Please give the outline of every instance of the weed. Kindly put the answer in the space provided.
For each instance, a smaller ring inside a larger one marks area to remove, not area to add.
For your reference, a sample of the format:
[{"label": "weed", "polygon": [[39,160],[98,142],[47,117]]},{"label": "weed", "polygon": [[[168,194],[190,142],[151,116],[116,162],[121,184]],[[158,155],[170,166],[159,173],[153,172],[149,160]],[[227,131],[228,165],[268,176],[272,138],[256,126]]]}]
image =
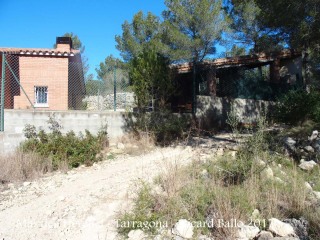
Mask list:
[{"label": "weed", "polygon": [[0,182],[4,183],[8,182],[23,181],[35,178],[43,174],[52,170],[52,162],[48,159],[44,159],[37,154],[32,152],[26,153],[19,151],[14,151],[16,152],[6,155],[0,156],[0,164],[1,168],[0,173]]},{"label": "weed", "polygon": [[[172,224],[182,218],[192,221],[212,221],[215,226],[197,229],[195,234],[205,234],[216,239],[233,239],[236,235],[236,228],[216,227],[221,223],[236,219],[246,224],[250,223],[253,210],[258,208],[260,225],[258,226],[261,230],[267,228],[267,219],[273,218],[284,219],[305,217],[310,223],[309,233],[310,237],[318,236],[320,216],[318,205],[308,203],[309,194],[305,186],[305,181],[312,183],[315,190],[319,188],[319,168],[315,168],[312,172],[306,173],[297,168],[293,160],[273,151],[269,151],[270,141],[272,139],[264,129],[266,125],[265,119],[260,119],[257,124],[258,129],[242,146],[236,155],[235,159],[225,156],[205,162],[197,161],[186,167],[171,166],[170,170],[157,177],[154,183],[164,190],[162,194],[153,193],[150,189],[142,188],[142,192],[136,200],[132,215],[126,215],[126,217],[138,217],[138,219],[164,219]],[[267,168],[271,169],[273,176],[264,178],[262,172]]]},{"label": "weed", "polygon": [[123,136],[117,141],[119,142],[123,144],[124,144],[125,148],[123,149],[124,153],[129,155],[131,156],[140,155],[144,153],[151,151],[153,147],[154,149],[154,138],[152,137],[148,134],[143,134],[141,133],[138,135],[131,133],[128,134]]}]

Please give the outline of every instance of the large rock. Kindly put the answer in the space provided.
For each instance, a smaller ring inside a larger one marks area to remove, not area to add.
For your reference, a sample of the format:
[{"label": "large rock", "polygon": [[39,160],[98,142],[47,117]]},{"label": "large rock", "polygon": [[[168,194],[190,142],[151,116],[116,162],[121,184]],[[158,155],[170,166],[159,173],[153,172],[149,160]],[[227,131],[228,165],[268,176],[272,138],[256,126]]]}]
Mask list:
[{"label": "large rock", "polygon": [[311,135],[312,136],[308,137],[308,140],[312,142],[317,139],[319,132],[316,130],[314,130]]},{"label": "large rock", "polygon": [[305,182],[305,187],[307,191],[313,191],[313,189],[311,185],[307,182]]},{"label": "large rock", "polygon": [[299,167],[304,170],[309,171],[313,169],[317,164],[317,163],[312,160],[310,161],[304,161],[299,164]]},{"label": "large rock", "polygon": [[257,239],[258,240],[269,240],[273,239],[273,236],[271,232],[267,231],[261,231],[258,236]]},{"label": "large rock", "polygon": [[281,237],[296,237],[294,229],[290,224],[286,223],[283,222],[275,218],[271,218],[270,220],[269,218],[269,226],[268,230]]},{"label": "large rock", "polygon": [[313,194],[317,200],[320,200],[320,192],[317,191],[313,191]]},{"label": "large rock", "polygon": [[260,231],[260,229],[259,228],[255,226],[244,225],[240,227],[239,226],[238,234],[238,238],[241,239],[251,239],[255,238]]},{"label": "large rock", "polygon": [[193,227],[192,223],[185,219],[180,219],[174,226],[174,228],[172,230],[172,234],[179,236],[186,239],[192,239],[193,235],[193,231],[194,227]]},{"label": "large rock", "polygon": [[138,229],[136,230],[131,230],[128,234],[128,240],[141,240],[146,239],[147,236],[145,234],[142,230]]},{"label": "large rock", "polygon": [[266,166],[267,164],[265,161],[259,158],[254,158],[254,162],[257,166],[262,168]]},{"label": "large rock", "polygon": [[266,167],[265,170],[264,168],[260,174],[260,176],[264,179],[273,179],[274,174],[272,169],[270,167]]},{"label": "large rock", "polygon": [[314,152],[314,148],[311,146],[305,146],[304,149],[305,150],[310,153],[313,153]]},{"label": "large rock", "polygon": [[307,240],[309,239],[308,235],[308,231],[309,223],[307,220],[302,217],[298,220],[298,219],[291,218],[293,219],[285,219],[283,222],[290,224],[294,229],[295,233],[299,238],[301,240]]},{"label": "large rock", "polygon": [[312,145],[316,152],[319,153],[320,151],[320,141],[317,141]]},{"label": "large rock", "polygon": [[289,137],[286,137],[284,141],[286,146],[290,149],[289,150],[293,151],[295,150],[295,146],[296,142],[293,138]]}]

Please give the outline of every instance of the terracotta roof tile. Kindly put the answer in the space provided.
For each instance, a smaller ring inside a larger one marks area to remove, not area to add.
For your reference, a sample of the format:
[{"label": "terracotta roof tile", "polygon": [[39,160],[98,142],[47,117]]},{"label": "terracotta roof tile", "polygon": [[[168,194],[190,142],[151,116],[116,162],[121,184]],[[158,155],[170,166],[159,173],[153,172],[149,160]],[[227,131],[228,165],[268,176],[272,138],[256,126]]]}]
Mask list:
[{"label": "terracotta roof tile", "polygon": [[81,54],[79,50],[72,49],[69,51],[63,51],[59,49],[35,48],[0,48],[0,52],[2,53],[6,53],[24,55],[35,55],[54,56],[72,56],[77,54]]}]

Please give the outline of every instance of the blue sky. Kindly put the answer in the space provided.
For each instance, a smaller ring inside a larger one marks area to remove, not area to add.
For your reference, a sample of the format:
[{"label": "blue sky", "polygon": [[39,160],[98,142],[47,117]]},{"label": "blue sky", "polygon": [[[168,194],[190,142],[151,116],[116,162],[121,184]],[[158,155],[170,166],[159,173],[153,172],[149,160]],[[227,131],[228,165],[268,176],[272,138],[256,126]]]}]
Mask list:
[{"label": "blue sky", "polygon": [[86,48],[85,53],[89,60],[90,72],[95,74],[95,68],[110,54],[119,57],[119,53],[116,49],[115,35],[121,35],[122,31],[121,26],[125,20],[131,21],[135,13],[141,10],[145,13],[149,11],[159,16],[165,8],[164,0],[90,0],[92,1],[78,0],[0,0],[0,27],[1,31],[0,38],[0,47],[42,48],[52,48],[57,36],[60,36],[67,32],[72,32],[78,35],[80,39]]}]

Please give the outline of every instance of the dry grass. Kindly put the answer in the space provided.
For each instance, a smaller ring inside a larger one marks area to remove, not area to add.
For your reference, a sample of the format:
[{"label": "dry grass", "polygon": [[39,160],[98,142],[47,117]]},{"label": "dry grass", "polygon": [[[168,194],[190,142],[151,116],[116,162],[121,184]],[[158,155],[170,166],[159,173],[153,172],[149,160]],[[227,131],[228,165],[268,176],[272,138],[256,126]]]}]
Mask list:
[{"label": "dry grass", "polygon": [[4,156],[0,156],[0,179],[1,183],[15,182],[28,180],[36,178],[47,172],[52,171],[52,163],[50,160],[46,160],[38,155],[34,153],[23,153],[19,151]]},{"label": "dry grass", "polygon": [[147,153],[155,147],[154,137],[148,134],[137,136],[133,134],[127,134],[118,139],[118,143],[122,143],[124,146],[123,152],[128,155],[135,156]]},{"label": "dry grass", "polygon": [[[254,154],[239,152],[235,160],[227,156],[204,163],[200,161],[194,161],[191,165],[184,167],[173,164],[166,166],[161,175],[156,179],[155,184],[163,191],[159,193],[147,188],[142,189],[143,194],[140,194],[132,213],[126,215],[126,219],[145,221],[151,221],[157,219],[165,220],[172,224],[183,218],[193,221],[206,221],[209,215],[214,213],[214,228],[201,228],[195,229],[195,234],[205,234],[216,239],[235,239],[238,227],[225,227],[224,223],[230,223],[234,220],[250,225],[252,210],[259,209],[260,230],[267,228],[268,220],[273,217],[282,220],[288,218],[296,218],[305,217],[310,223],[310,236],[319,231],[320,211],[316,204],[311,204],[308,200],[309,193],[305,186],[305,173],[296,167],[295,163],[283,156],[275,155],[270,155],[268,151],[261,150],[260,146],[264,144],[259,141],[251,141],[249,150],[254,148]],[[255,158],[263,159],[274,172],[274,179],[263,178],[258,167],[254,161]],[[280,178],[282,182],[278,181],[275,177]],[[233,182],[229,179],[239,179]],[[318,174],[317,169],[314,174]]]}]

